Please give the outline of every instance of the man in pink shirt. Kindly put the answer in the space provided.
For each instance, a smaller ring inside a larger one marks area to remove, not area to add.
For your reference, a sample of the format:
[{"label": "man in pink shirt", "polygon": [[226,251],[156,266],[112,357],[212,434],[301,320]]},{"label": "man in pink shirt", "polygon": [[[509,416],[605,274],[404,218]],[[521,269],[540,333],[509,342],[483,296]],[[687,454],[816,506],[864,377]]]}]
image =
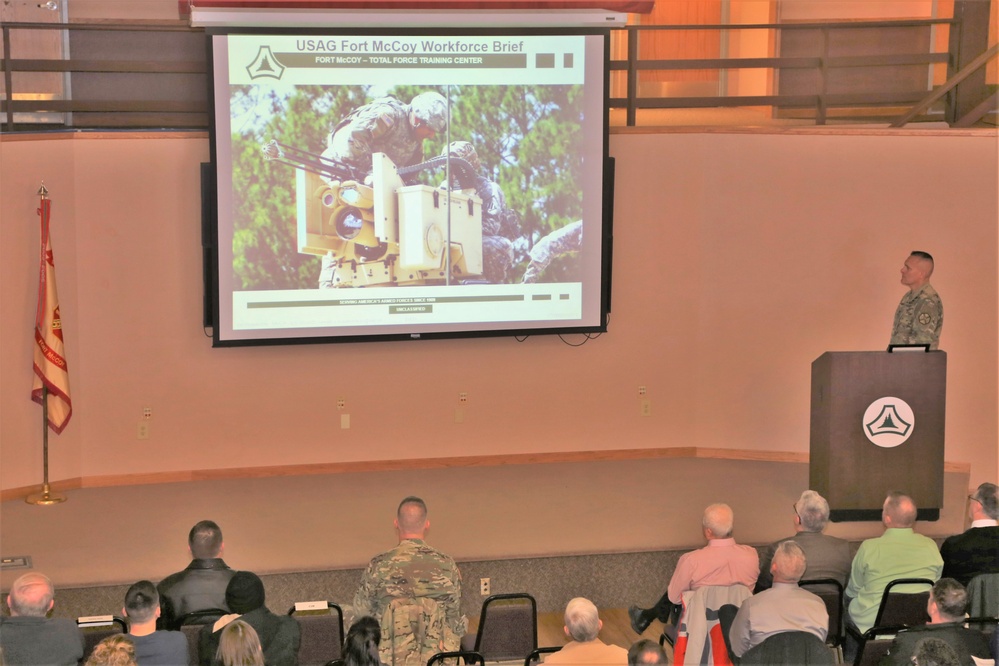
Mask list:
[{"label": "man in pink shirt", "polygon": [[666,592],[653,608],[645,609],[634,606],[628,608],[632,629],[641,635],[655,618],[667,623],[673,605],[681,603],[683,592],[707,586],[726,586],[741,584],[753,589],[759,574],[759,560],[757,551],[753,547],[737,544],[732,536],[734,518],[732,509],[727,504],[713,504],[705,509],[702,519],[703,534],[708,543],[705,547],[686,553],[680,557]]}]

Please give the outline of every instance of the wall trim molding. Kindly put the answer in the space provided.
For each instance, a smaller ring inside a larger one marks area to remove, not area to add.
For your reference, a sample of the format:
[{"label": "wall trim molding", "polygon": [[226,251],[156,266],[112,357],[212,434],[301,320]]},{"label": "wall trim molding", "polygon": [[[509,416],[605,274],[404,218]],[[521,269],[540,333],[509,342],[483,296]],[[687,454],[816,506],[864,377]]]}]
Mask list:
[{"label": "wall trim molding", "polygon": [[[433,458],[340,462],[271,466],[154,472],[76,477],[50,482],[52,490],[58,492],[90,488],[177,483],[233,479],[358,473],[421,469],[438,469],[495,466],[674,458],[733,460],[801,464],[807,464],[810,456],[804,452],[750,450],[695,447],[598,450]],[[23,498],[40,490],[40,484],[0,490],[0,501],[9,501]],[[970,474],[971,463],[944,462],[944,472]]]}]

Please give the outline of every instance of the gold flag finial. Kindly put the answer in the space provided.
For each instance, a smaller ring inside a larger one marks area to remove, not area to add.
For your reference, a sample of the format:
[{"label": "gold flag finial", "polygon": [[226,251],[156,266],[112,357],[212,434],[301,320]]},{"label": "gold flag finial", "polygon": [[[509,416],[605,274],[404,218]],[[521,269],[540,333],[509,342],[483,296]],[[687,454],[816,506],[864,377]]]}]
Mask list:
[{"label": "gold flag finial", "polygon": [[44,184],[44,181],[42,181],[37,193],[40,197],[45,198],[47,197],[48,193],[48,191]]}]

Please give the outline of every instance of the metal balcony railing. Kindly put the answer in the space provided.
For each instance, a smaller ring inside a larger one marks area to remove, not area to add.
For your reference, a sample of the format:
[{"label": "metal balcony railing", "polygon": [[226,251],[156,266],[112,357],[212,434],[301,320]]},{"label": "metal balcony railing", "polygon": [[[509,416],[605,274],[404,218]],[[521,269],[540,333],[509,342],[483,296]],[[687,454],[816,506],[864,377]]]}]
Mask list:
[{"label": "metal balcony railing", "polygon": [[[758,115],[751,123],[790,121],[813,124],[842,121],[891,122],[905,116],[906,120],[954,118],[950,91],[934,96],[953,72],[957,59],[953,52],[932,50],[936,30],[961,30],[957,19],[696,25],[629,26],[612,29],[610,108],[612,126],[675,124],[667,115],[678,110],[751,110]],[[208,129],[209,113],[205,34],[202,29],[171,22],[11,23],[3,24],[3,98],[0,102],[0,127],[7,132],[45,128]],[[765,33],[769,56],[654,59],[640,57],[657,40],[666,40],[682,31],[707,31],[724,54],[733,37]],[[24,57],[18,54],[17,37],[44,35],[57,30],[67,57],[45,58]],[[982,85],[982,114],[995,109],[994,91]],[[764,72],[763,83],[748,87],[738,80],[744,72]],[[42,74],[48,74],[48,90],[37,87]],[[688,120],[686,124],[708,125],[713,119]],[[685,82],[695,70],[699,83]]]}]

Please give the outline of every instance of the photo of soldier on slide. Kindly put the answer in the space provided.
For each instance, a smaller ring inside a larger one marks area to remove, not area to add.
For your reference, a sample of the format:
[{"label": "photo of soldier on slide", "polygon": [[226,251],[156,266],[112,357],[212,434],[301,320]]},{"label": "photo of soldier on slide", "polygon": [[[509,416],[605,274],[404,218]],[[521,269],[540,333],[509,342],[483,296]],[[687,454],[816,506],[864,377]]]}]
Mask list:
[{"label": "photo of soldier on slide", "polygon": [[[373,238],[369,213],[358,203],[365,216],[345,213],[327,200],[364,201],[372,194],[372,155],[384,154],[399,171],[398,191],[421,187],[436,199],[447,188],[445,167],[450,157],[452,196],[474,197],[481,231],[479,263],[472,262],[464,284],[578,281],[582,215],[581,182],[582,86],[569,85],[411,86],[287,86],[268,82],[230,86],[230,102],[233,151],[234,273],[237,290],[279,290],[379,285],[377,274],[366,283],[349,279],[337,283],[347,266],[393,266],[392,247]],[[333,235],[334,226],[341,242],[356,246],[346,254],[319,246],[301,250],[299,191],[324,202],[323,234]],[[304,176],[296,173],[305,161],[321,166]]]}]

